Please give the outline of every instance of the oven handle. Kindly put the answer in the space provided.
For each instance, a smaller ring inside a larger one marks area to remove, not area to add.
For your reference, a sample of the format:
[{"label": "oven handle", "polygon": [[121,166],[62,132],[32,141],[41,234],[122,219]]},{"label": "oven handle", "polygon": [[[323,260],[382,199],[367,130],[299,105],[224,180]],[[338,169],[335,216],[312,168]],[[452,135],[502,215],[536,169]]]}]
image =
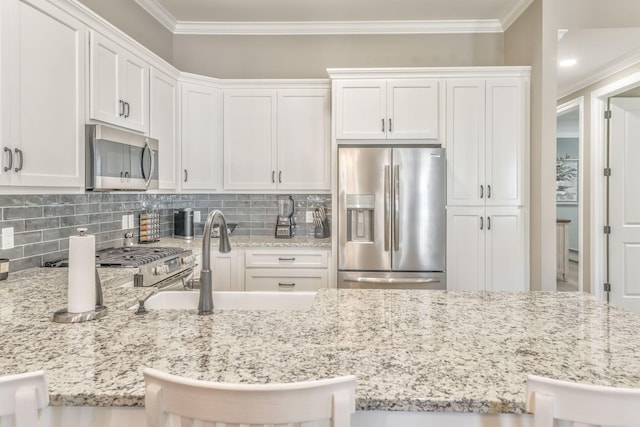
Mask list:
[{"label": "oven handle", "polygon": [[398,283],[409,283],[414,284],[427,283],[440,282],[440,279],[436,278],[386,278],[364,277],[354,277],[352,278],[344,278],[343,281],[346,282],[371,283],[389,284]]},{"label": "oven handle", "polygon": [[160,291],[176,289],[176,284],[180,284],[179,289],[184,289],[184,286],[182,280],[186,277],[193,273],[194,269],[190,267],[179,272],[156,283],[151,286],[156,286]]}]

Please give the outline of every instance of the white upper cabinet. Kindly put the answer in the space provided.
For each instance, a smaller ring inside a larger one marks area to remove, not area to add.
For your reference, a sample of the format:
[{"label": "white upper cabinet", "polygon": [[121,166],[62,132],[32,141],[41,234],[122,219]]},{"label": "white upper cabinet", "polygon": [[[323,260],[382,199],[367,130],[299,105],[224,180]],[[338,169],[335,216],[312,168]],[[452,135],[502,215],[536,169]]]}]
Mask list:
[{"label": "white upper cabinet", "polygon": [[177,80],[158,70],[151,68],[150,77],[150,107],[149,136],[159,140],[159,188],[175,190],[177,186],[178,146],[178,128],[177,124],[178,116],[177,112],[179,92]]},{"label": "white upper cabinet", "polygon": [[328,89],[227,89],[224,95],[224,190],[315,190],[326,191],[330,189],[330,94]]},{"label": "white upper cabinet", "polygon": [[149,67],[146,63],[115,43],[97,33],[92,31],[90,49],[90,118],[145,133],[149,132]]},{"label": "white upper cabinet", "polygon": [[220,94],[218,89],[203,85],[187,83],[181,83],[181,98],[181,183],[181,189],[186,190],[215,190],[219,188],[219,182],[221,158],[220,140],[221,136],[220,125]]},{"label": "white upper cabinet", "polygon": [[84,188],[84,149],[85,55],[86,29],[83,23],[46,1],[40,0],[4,0],[0,3],[1,75],[1,148],[2,160],[0,183],[20,186]]},{"label": "white upper cabinet", "polygon": [[336,139],[341,140],[357,139],[380,140],[436,140],[440,139],[439,128],[439,111],[440,107],[439,94],[439,79],[406,79],[353,79],[335,80],[336,108],[335,116],[336,122]]},{"label": "white upper cabinet", "polygon": [[494,79],[456,79],[447,81],[447,136],[446,141],[448,164],[448,205],[489,206],[520,206],[524,204],[525,182],[525,170],[524,153],[527,136],[526,116],[527,112],[525,81],[517,78]]}]

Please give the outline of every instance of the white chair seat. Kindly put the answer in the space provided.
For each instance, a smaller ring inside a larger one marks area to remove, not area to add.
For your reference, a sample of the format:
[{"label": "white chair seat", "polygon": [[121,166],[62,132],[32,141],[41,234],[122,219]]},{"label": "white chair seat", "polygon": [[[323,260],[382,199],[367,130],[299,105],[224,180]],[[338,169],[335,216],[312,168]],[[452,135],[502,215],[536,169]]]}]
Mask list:
[{"label": "white chair seat", "polygon": [[49,396],[47,383],[44,370],[20,374],[0,377],[0,417],[13,415],[15,427],[36,427],[38,424],[38,411],[49,404]]},{"label": "white chair seat", "polygon": [[601,425],[623,427],[640,427],[640,389],[618,388],[583,384],[530,375],[528,375],[526,411],[534,413],[534,427],[552,427],[554,419],[563,420],[579,424]]},{"label": "white chair seat", "polygon": [[349,376],[313,381],[282,384],[234,384],[210,382],[186,378],[169,374],[150,368],[145,368],[144,373],[146,389],[145,403],[148,427],[165,427],[168,420],[173,419],[173,426],[188,426],[194,421],[199,421],[209,425],[216,423],[231,425],[276,425],[312,422],[320,420],[330,420],[333,427],[349,427],[351,415],[355,410],[355,376]]}]

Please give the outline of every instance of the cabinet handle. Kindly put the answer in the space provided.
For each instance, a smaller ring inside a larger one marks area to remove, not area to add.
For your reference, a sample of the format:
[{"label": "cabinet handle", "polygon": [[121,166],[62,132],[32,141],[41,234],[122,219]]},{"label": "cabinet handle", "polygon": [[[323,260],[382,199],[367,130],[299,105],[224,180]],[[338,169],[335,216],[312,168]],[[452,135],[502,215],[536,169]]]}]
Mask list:
[{"label": "cabinet handle", "polygon": [[491,186],[489,185],[487,185],[487,198],[491,198]]},{"label": "cabinet handle", "polygon": [[124,174],[125,181],[128,181],[129,179],[129,172],[127,171],[125,171]]},{"label": "cabinet handle", "polygon": [[272,183],[275,183],[275,171],[272,171],[272,178],[271,176],[272,180]]},{"label": "cabinet handle", "polygon": [[124,116],[124,102],[125,101],[119,100],[119,104],[120,108],[119,109],[119,115],[120,117]]},{"label": "cabinet handle", "polygon": [[284,287],[291,288],[295,287],[295,283],[278,283],[279,287]]},{"label": "cabinet handle", "polygon": [[282,183],[282,171],[279,171],[278,176],[278,182],[281,183]]},{"label": "cabinet handle", "polygon": [[484,226],[484,219],[481,215],[480,220],[480,230],[483,230]]},{"label": "cabinet handle", "polygon": [[481,199],[484,198],[484,186],[482,185],[480,185],[480,197]]},{"label": "cabinet handle", "polygon": [[382,127],[381,129],[384,134],[385,130],[385,122],[384,117],[382,120],[381,118]]},{"label": "cabinet handle", "polygon": [[388,120],[388,132],[391,133],[392,131],[392,120],[390,117]]},{"label": "cabinet handle", "polygon": [[184,182],[187,182],[188,178],[188,173],[187,169],[184,169]]},{"label": "cabinet handle", "polygon": [[23,168],[23,153],[21,149],[15,148],[15,152],[19,157],[19,166],[14,169],[15,172],[18,172],[22,170]]},{"label": "cabinet handle", "polygon": [[487,230],[490,230],[491,228],[491,219],[489,215],[487,218]]},{"label": "cabinet handle", "polygon": [[9,164],[7,168],[5,165],[4,170],[5,172],[9,171],[12,169],[13,159],[13,154],[12,150],[7,147],[4,147],[4,152],[8,152]]},{"label": "cabinet handle", "polygon": [[295,257],[291,257],[287,258],[279,257],[278,260],[281,261],[295,261],[296,258]]},{"label": "cabinet handle", "polygon": [[125,102],[126,112],[124,117],[127,118],[130,116],[130,104],[127,102]]},{"label": "cabinet handle", "polygon": [[121,183],[124,179],[124,174],[121,170],[120,175],[120,177]]}]

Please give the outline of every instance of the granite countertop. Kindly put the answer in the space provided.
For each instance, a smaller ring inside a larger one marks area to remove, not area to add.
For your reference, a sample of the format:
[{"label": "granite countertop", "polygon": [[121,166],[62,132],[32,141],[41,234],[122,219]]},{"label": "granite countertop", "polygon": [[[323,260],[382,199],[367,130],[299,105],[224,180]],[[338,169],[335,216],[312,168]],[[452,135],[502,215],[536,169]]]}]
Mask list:
[{"label": "granite countertop", "polygon": [[[277,238],[270,236],[250,236],[230,235],[230,241],[232,248],[240,248],[244,249],[251,248],[288,248],[331,249],[331,238],[295,237],[288,239]],[[198,235],[193,239],[189,240],[177,238],[161,238],[161,240],[152,244],[155,246],[176,246],[191,250],[196,254],[201,254],[202,235]],[[218,238],[213,238],[211,244],[212,249],[216,248],[218,243]]]},{"label": "granite countertop", "polygon": [[[640,387],[640,316],[579,293],[507,293],[404,290],[320,290],[309,312],[217,311],[211,316],[198,316],[195,311],[157,311],[138,317],[127,309],[137,298],[147,293],[149,289],[106,286],[104,294],[109,313],[101,320],[77,324],[52,323],[52,313],[66,305],[66,268],[38,268],[11,274],[8,280],[0,283],[0,323],[3,353],[0,359],[0,376],[44,368],[48,375],[52,406],[143,406],[144,399],[142,368],[148,366],[183,376],[216,381],[256,383],[300,381],[354,373],[357,377],[357,410],[440,411],[490,413],[523,413],[525,406],[526,373],[604,385]],[[120,280],[118,275],[100,270],[104,281],[111,284]]]}]

